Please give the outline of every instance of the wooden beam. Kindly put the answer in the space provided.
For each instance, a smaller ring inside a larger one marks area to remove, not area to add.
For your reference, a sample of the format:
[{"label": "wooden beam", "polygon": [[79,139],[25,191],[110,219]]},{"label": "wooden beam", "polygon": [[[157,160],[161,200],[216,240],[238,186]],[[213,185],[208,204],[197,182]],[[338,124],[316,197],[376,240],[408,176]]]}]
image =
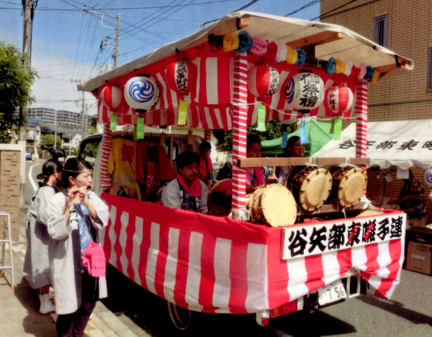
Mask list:
[{"label": "wooden beam", "polygon": [[298,47],[302,48],[306,46],[313,45],[315,46],[339,40],[344,38],[344,34],[342,33],[336,32],[327,31],[320,33],[293,41],[287,43],[287,46],[294,48]]},{"label": "wooden beam", "polygon": [[[310,163],[314,163],[314,158],[310,159],[311,158],[239,158],[238,161],[238,166],[242,168],[253,167],[280,166],[304,166]],[[315,165],[339,165],[344,164],[347,162],[346,158],[338,158],[335,157],[331,158],[315,158]],[[370,158],[349,158],[349,162],[354,165],[368,165],[370,162]]]}]

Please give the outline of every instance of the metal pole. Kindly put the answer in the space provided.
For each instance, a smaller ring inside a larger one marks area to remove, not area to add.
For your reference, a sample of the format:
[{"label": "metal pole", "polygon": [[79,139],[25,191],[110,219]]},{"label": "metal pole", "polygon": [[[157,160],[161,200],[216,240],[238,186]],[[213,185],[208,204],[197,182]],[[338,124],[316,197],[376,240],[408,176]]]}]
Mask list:
[{"label": "metal pole", "polygon": [[85,93],[83,90],[82,95],[82,121],[81,138],[81,142],[84,138],[84,121],[85,105]]},{"label": "metal pole", "polygon": [[118,63],[119,42],[120,36],[120,24],[121,14],[118,14],[117,19],[116,37],[116,42],[114,52],[114,68],[116,68]]}]

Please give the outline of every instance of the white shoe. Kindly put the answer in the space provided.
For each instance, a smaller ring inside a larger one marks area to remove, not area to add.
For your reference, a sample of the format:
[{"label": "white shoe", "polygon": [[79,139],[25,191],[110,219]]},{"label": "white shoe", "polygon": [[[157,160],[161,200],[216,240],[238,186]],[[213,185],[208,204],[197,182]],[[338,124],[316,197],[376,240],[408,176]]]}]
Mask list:
[{"label": "white shoe", "polygon": [[50,299],[50,295],[49,294],[45,294],[40,296],[40,300],[41,304],[39,312],[41,314],[47,314],[53,312],[55,312],[55,306]]}]

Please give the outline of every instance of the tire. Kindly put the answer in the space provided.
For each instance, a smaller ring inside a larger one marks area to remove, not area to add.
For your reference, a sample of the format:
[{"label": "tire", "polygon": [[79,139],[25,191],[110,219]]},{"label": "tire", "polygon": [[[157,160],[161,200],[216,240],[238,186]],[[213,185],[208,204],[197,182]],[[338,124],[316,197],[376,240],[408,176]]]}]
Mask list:
[{"label": "tire", "polygon": [[167,302],[168,307],[168,311],[170,319],[174,326],[179,330],[185,330],[189,327],[191,320],[191,311],[187,309],[182,308],[170,302]]}]

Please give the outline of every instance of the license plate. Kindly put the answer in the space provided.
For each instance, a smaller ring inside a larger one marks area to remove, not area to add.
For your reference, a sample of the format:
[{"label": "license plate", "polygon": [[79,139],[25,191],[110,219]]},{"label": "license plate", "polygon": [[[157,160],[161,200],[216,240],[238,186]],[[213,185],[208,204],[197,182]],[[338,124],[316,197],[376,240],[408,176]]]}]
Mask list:
[{"label": "license plate", "polygon": [[347,296],[344,286],[341,281],[342,280],[337,280],[319,289],[318,290],[318,302],[320,306],[327,305],[327,304],[335,302],[340,301],[346,298]]}]

